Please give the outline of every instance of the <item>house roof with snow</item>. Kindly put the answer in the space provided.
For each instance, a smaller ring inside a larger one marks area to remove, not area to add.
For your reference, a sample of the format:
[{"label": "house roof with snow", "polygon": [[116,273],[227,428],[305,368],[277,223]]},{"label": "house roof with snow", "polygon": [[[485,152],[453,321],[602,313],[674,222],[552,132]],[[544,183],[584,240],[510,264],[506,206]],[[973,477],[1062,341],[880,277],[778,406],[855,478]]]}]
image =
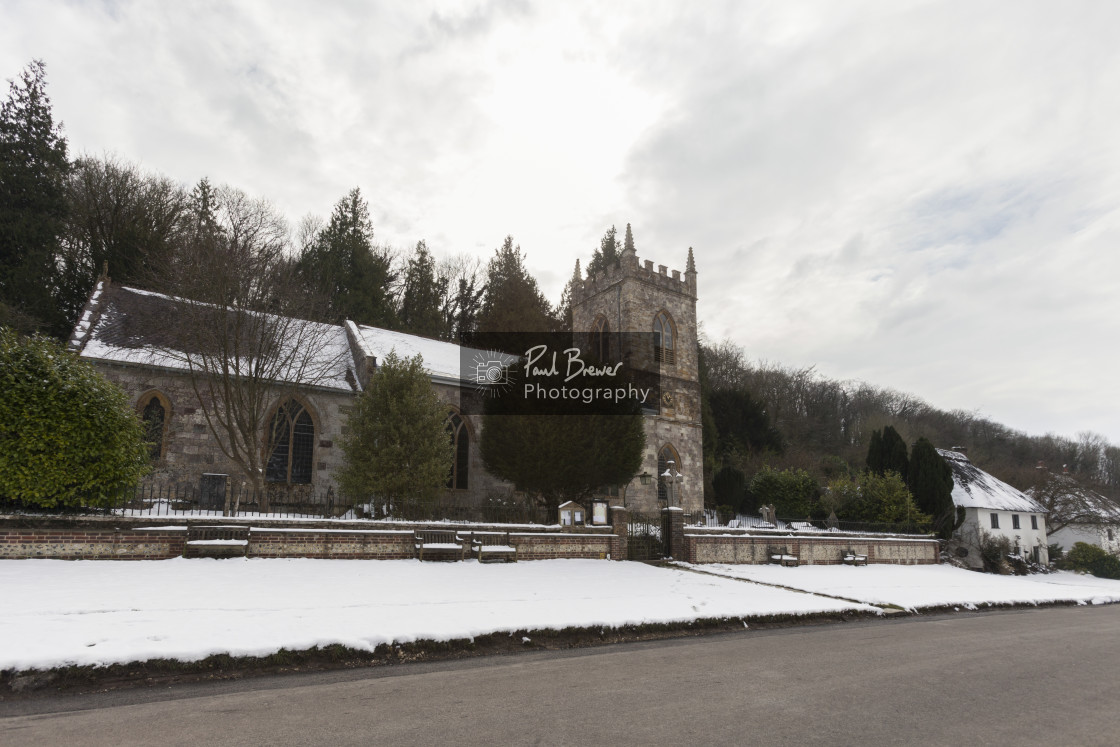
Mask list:
[{"label": "house roof with snow", "polygon": [[[124,286],[115,286],[104,280],[98,282],[69,341],[69,347],[83,358],[122,364],[152,366],[176,370],[188,370],[191,357],[213,354],[217,351],[202,349],[204,337],[190,334],[174,322],[183,320],[197,304],[171,296]],[[280,320],[282,324],[254,327],[283,330],[274,380],[284,382],[302,381],[311,386],[350,392],[361,390],[345,327],[251,312],[261,321]],[[306,355],[296,349],[306,349]]]},{"label": "house roof with snow", "polygon": [[[1064,515],[1083,517],[1086,522],[1091,522],[1094,515],[1105,523],[1120,524],[1120,506],[1114,501],[1080,484],[1071,475],[1061,474],[1050,475],[1054,485],[1045,490],[1051,494],[1056,511],[1060,505]],[[1036,494],[1036,487],[1026,490],[1027,495],[1033,498]],[[1071,523],[1083,523],[1078,520]]]},{"label": "house roof with snow", "polygon": [[938,453],[943,457],[952,470],[954,482],[952,496],[955,506],[967,508],[979,508],[1044,514],[1048,512],[1042,505],[1024,493],[978,468],[962,453],[956,451],[937,449]]}]

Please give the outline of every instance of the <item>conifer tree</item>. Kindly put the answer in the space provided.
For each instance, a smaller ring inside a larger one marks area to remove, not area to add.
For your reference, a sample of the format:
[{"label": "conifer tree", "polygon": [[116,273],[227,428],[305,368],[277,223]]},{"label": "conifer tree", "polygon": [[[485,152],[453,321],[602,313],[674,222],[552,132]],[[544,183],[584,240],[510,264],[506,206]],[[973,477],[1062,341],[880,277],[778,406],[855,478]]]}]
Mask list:
[{"label": "conifer tree", "polygon": [[349,430],[339,438],[345,457],[344,466],[336,476],[343,495],[352,500],[370,501],[378,515],[392,509],[406,517],[414,514],[423,515],[426,504],[435,498],[446,484],[452,464],[452,449],[446,429],[447,407],[438,399],[420,356],[402,359],[390,351],[356,401],[348,422]]},{"label": "conifer tree", "polygon": [[[612,225],[606,232],[600,241],[600,245],[594,252],[591,260],[588,264],[588,275],[595,275],[606,269],[616,267],[619,263],[620,251],[618,245],[616,228]],[[629,235],[629,225],[627,235],[632,245],[632,236]]]},{"label": "conifer tree", "polygon": [[26,330],[43,326],[61,338],[69,333],[67,321],[57,308],[53,296],[55,285],[55,261],[58,256],[66,212],[65,181],[70,168],[61,123],[54,122],[49,98],[46,93],[45,64],[40,60],[33,60],[9,86],[9,97],[0,107],[0,322],[15,324]]},{"label": "conifer tree", "polygon": [[909,471],[907,475],[907,486],[914,497],[916,503],[922,511],[932,516],[934,528],[943,539],[949,539],[954,531],[963,521],[964,510],[957,510],[952,500],[953,480],[952,470],[936,450],[932,443],[923,437],[918,440],[913,448],[909,462]]},{"label": "conifer tree", "polygon": [[408,333],[437,338],[445,331],[444,316],[441,307],[447,288],[447,279],[437,277],[435,263],[424,241],[419,241],[412,256],[408,259],[404,277],[401,307],[399,313],[400,328]]},{"label": "conifer tree", "polygon": [[392,328],[396,321],[390,291],[393,275],[388,253],[377,249],[373,243],[373,229],[366,200],[361,195],[359,188],[355,188],[336,204],[328,225],[320,232],[313,243],[302,251],[297,266],[308,287],[324,295],[328,299],[327,320],[338,324],[347,319],[357,323]]},{"label": "conifer tree", "polygon": [[549,332],[555,327],[550,305],[539,289],[536,281],[524,266],[524,256],[520,247],[513,244],[512,236],[507,236],[488,264],[486,294],[478,318],[478,328],[480,333],[495,335],[520,332],[531,333]]}]

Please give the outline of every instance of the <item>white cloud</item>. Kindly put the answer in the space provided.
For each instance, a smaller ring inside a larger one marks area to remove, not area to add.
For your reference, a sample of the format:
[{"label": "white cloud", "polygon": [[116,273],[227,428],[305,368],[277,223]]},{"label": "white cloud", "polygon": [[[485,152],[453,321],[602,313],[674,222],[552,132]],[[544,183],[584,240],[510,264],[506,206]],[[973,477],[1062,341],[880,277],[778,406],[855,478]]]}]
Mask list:
[{"label": "white cloud", "polygon": [[640,254],[682,270],[687,246],[696,247],[703,321],[710,337],[732,336],[750,355],[911,391],[941,407],[972,409],[1031,432],[1097,430],[1120,443],[1120,408],[1112,373],[1120,363],[1120,256],[1117,252],[1120,160],[1113,132],[1120,117],[1120,54],[1114,42],[1120,6],[1095,2],[723,2],[545,3],[541,2],[353,3],[76,4],[57,1],[5,3],[0,9],[0,72],[11,78],[33,56],[47,60],[51,96],[75,151],[114,151],[188,183],[205,175],[272,198],[293,220],[308,212],[323,214],[355,184],[368,196],[380,238],[404,246],[424,237],[438,251],[489,254],[509,232],[522,244],[545,291],[556,298],[577,257],[585,260],[608,225],[633,223]]}]

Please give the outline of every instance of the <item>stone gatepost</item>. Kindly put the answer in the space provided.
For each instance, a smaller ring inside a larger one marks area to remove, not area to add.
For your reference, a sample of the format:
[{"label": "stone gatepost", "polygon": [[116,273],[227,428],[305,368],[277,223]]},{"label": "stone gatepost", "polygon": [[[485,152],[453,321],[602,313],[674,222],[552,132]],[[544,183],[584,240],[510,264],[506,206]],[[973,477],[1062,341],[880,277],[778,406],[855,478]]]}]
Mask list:
[{"label": "stone gatepost", "polygon": [[684,531],[684,510],[679,507],[671,506],[662,510],[662,536],[665,556],[678,560],[685,560]]},{"label": "stone gatepost", "polygon": [[611,557],[615,560],[628,560],[628,552],[629,512],[625,506],[611,506],[610,511],[613,532],[618,539],[612,543]]}]

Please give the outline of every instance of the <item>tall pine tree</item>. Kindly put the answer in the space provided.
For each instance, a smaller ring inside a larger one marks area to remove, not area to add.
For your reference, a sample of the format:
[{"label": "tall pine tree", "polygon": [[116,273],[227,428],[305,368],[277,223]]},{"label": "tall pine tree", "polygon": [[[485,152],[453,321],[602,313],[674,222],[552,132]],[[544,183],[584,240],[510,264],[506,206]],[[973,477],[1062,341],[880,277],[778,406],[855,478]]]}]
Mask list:
[{"label": "tall pine tree", "polygon": [[[616,228],[612,225],[606,232],[600,242],[600,246],[594,252],[591,260],[588,265],[588,274],[595,275],[606,269],[612,269],[619,265],[620,250],[618,244]],[[632,244],[628,225],[627,237]]]},{"label": "tall pine tree", "polygon": [[67,143],[60,124],[54,122],[49,98],[46,93],[45,64],[35,59],[24,69],[17,80],[9,81],[9,97],[0,108],[0,323],[8,323],[28,331],[43,326],[61,338],[69,332],[67,321],[56,305],[53,294],[56,284],[55,269],[67,208],[65,189],[70,166],[67,155]]},{"label": "tall pine tree", "polygon": [[435,263],[424,241],[420,241],[408,261],[404,277],[401,306],[399,312],[400,329],[409,333],[436,338],[445,334],[444,316],[441,309],[441,303],[447,291],[447,279],[437,277]]},{"label": "tall pine tree", "polygon": [[393,275],[389,255],[373,245],[373,229],[366,201],[356,187],[337,203],[328,224],[300,255],[297,266],[308,287],[327,296],[327,321],[338,323],[348,319],[361,324],[394,328],[396,321],[390,291]]},{"label": "tall pine tree", "polygon": [[513,244],[512,236],[507,236],[501,247],[497,249],[487,268],[487,285],[485,297],[478,318],[478,331],[483,334],[529,333],[550,332],[555,325],[549,304],[539,289],[536,281],[524,266],[524,256],[520,247]]}]

